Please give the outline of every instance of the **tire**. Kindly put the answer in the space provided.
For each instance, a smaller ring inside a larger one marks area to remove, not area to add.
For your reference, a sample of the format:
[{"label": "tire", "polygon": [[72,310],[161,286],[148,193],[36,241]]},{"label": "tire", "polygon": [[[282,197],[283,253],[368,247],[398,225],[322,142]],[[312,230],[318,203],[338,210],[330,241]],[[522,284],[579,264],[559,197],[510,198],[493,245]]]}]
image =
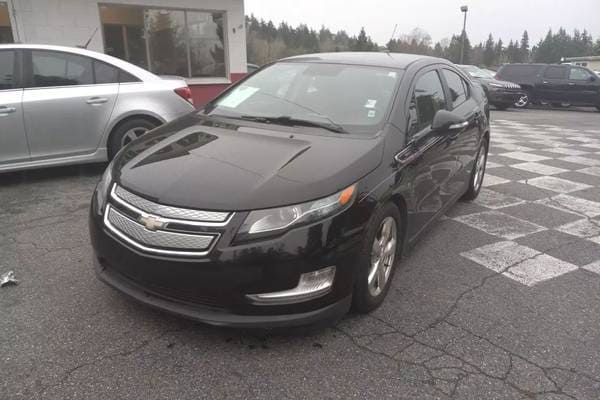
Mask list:
[{"label": "tire", "polygon": [[476,156],[474,165],[470,175],[469,182],[469,186],[467,192],[463,195],[462,200],[467,201],[471,201],[477,198],[482,186],[483,181],[485,174],[485,168],[487,160],[488,146],[487,139],[483,139],[480,146]]},{"label": "tire", "polygon": [[529,93],[525,92],[521,97],[520,100],[514,103],[514,107],[520,109],[524,109],[528,107],[531,104],[530,97]]},{"label": "tire", "polygon": [[[370,312],[380,306],[388,292],[401,253],[403,230],[401,215],[397,207],[392,203],[388,203],[374,212],[367,227],[362,246],[361,255],[359,256],[353,296],[353,310],[362,313]],[[389,227],[389,234],[393,236],[394,243],[392,247],[388,239],[382,244],[384,226]],[[387,249],[382,256],[377,257],[374,253],[374,248],[378,251]],[[368,282],[371,275],[371,283]],[[379,283],[380,278],[383,282]]]},{"label": "tire", "polygon": [[141,136],[159,125],[157,122],[148,118],[136,117],[127,120],[117,125],[111,134],[108,143],[108,149],[109,159],[112,159],[118,152],[121,148],[128,144],[136,138]]}]

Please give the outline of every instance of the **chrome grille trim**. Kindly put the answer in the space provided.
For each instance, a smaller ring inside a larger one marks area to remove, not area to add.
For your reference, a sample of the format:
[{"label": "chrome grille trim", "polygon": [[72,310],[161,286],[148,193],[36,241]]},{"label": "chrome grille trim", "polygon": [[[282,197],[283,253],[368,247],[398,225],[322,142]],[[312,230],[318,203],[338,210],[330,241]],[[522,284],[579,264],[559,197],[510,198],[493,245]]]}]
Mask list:
[{"label": "chrome grille trim", "polygon": [[108,204],[104,214],[104,224],[109,230],[121,239],[134,247],[147,252],[164,255],[191,256],[203,256],[208,254],[218,239],[219,234],[188,234],[165,231],[149,231],[144,226],[124,215]]},{"label": "chrome grille trim", "polygon": [[217,212],[196,210],[167,206],[152,202],[128,191],[116,184],[111,188],[111,198],[123,206],[139,214],[152,214],[162,217],[168,222],[197,226],[223,226],[227,225],[235,213],[231,212]]}]

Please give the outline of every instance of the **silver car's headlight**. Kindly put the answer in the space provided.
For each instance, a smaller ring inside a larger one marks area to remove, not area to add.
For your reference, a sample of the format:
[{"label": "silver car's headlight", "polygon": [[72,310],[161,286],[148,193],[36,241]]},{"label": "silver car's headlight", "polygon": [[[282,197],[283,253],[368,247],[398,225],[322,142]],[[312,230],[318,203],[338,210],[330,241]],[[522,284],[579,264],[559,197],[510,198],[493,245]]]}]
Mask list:
[{"label": "silver car's headlight", "polygon": [[251,211],[238,231],[238,239],[248,238],[285,230],[297,225],[309,223],[340,212],[351,206],[356,197],[356,185],[353,185],[341,191],[325,198],[300,204],[270,209]]},{"label": "silver car's headlight", "polygon": [[96,211],[99,215],[103,214],[108,194],[112,181],[112,175],[113,163],[111,162],[107,167],[102,176],[96,188],[95,194],[97,207]]}]

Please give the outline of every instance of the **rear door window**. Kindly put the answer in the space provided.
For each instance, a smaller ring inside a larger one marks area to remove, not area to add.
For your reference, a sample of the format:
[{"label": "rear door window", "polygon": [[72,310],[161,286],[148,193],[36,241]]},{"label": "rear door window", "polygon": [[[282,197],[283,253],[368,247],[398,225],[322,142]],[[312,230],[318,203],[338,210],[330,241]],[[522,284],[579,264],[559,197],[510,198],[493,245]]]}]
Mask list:
[{"label": "rear door window", "polygon": [[16,87],[15,76],[15,52],[10,50],[6,51],[0,51],[0,90],[7,90],[12,89]]},{"label": "rear door window", "polygon": [[121,83],[125,83],[140,82],[140,79],[139,79],[132,75],[122,70],[120,70],[119,73],[119,82]]},{"label": "rear door window", "polygon": [[550,65],[552,66],[548,66],[544,72],[544,78],[549,79],[565,79],[566,75],[566,67],[564,66],[554,66]]},{"label": "rear door window", "polygon": [[101,61],[94,60],[94,67],[95,83],[100,84],[119,83],[119,69],[115,67]]},{"label": "rear door window", "polygon": [[35,87],[51,87],[62,86],[85,85],[93,84],[93,72],[92,61],[90,58],[72,54],[52,51],[43,51],[35,50],[31,52],[32,58],[32,81],[30,86]]},{"label": "rear door window", "polygon": [[468,93],[466,88],[466,84],[460,76],[454,72],[443,68],[443,73],[449,88],[453,108],[458,107],[466,101],[468,97]]},{"label": "rear door window", "polygon": [[444,93],[444,89],[437,71],[430,71],[419,77],[416,83],[410,109],[411,118],[410,136],[426,128],[431,126],[435,115],[439,109],[446,109],[446,99]]}]

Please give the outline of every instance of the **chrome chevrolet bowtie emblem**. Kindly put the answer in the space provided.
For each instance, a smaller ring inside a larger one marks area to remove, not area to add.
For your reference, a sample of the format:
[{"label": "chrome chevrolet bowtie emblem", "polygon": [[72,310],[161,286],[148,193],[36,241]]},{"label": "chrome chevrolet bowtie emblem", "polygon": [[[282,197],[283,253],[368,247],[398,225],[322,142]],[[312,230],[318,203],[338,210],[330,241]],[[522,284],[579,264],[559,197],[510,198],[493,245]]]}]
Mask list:
[{"label": "chrome chevrolet bowtie emblem", "polygon": [[154,231],[164,228],[167,224],[166,222],[157,217],[148,215],[149,216],[140,216],[139,221],[147,230]]}]

